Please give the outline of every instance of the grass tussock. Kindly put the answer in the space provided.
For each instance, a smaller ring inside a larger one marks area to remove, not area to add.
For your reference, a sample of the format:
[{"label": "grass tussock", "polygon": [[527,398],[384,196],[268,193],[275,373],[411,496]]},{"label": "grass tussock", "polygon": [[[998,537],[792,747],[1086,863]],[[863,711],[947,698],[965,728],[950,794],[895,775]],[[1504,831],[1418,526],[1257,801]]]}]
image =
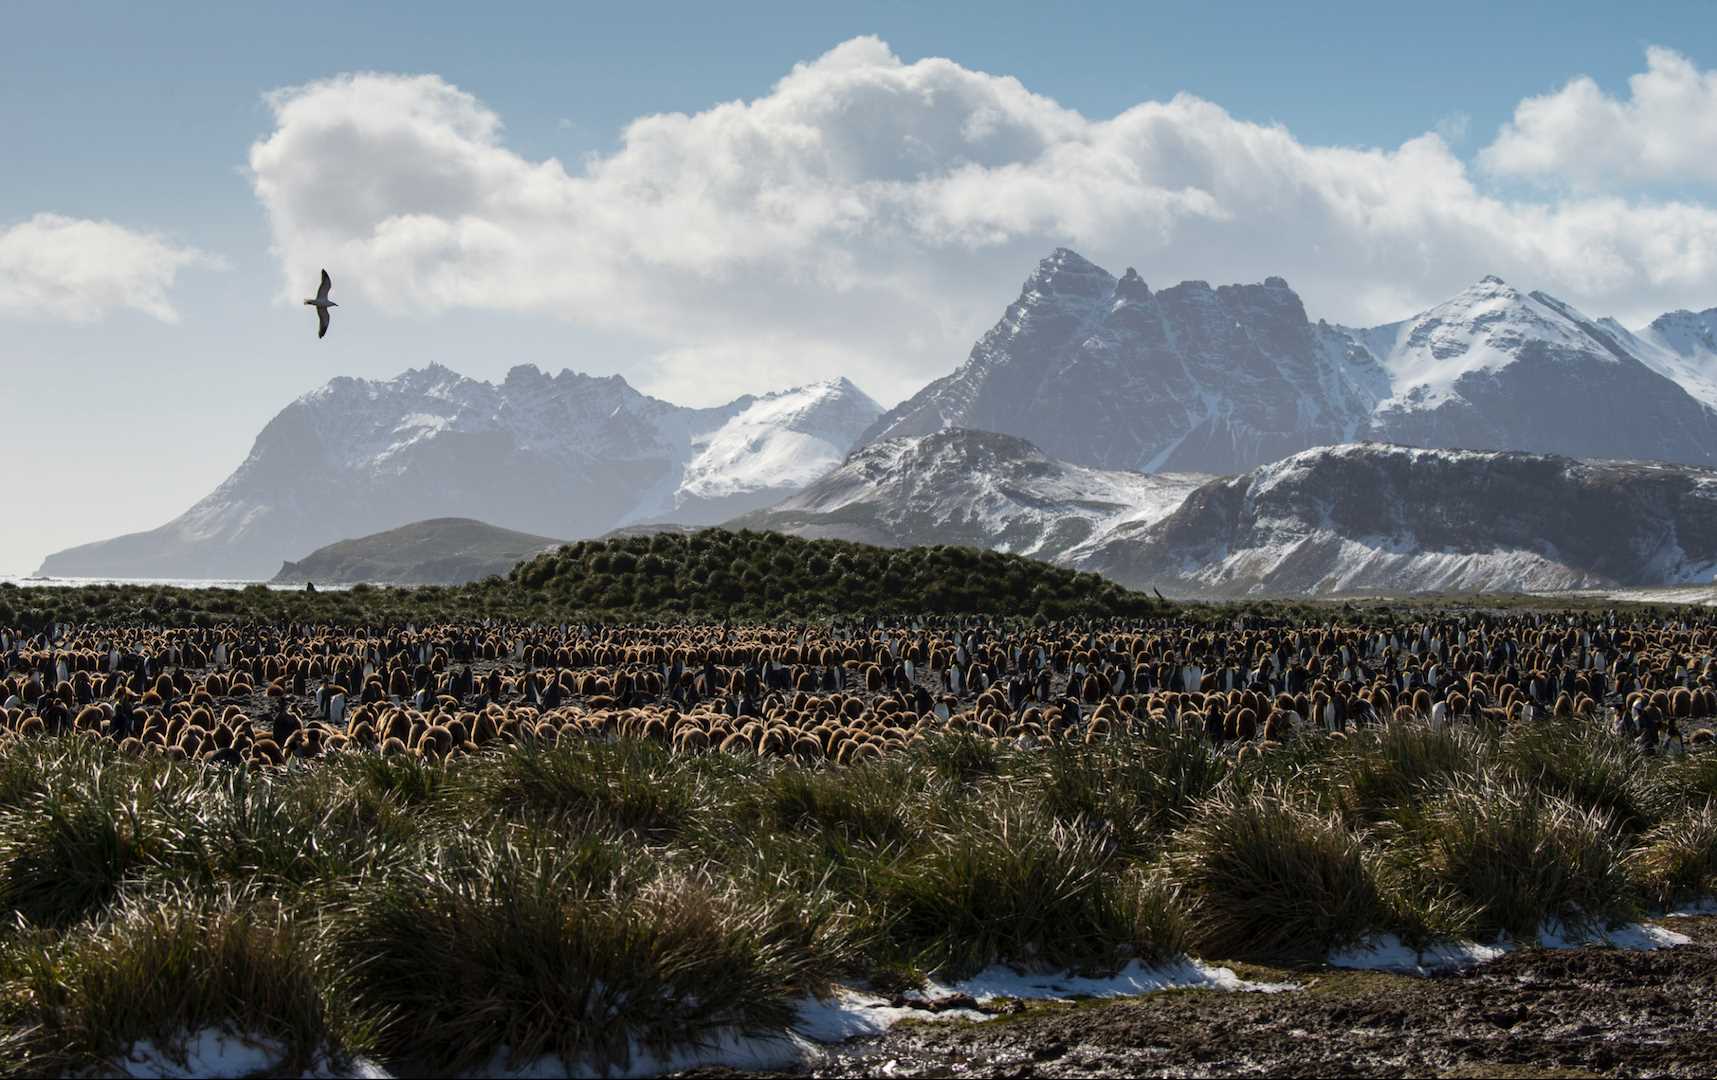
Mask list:
[{"label": "grass tussock", "polygon": [[1664,908],[1717,895],[1717,803],[1707,802],[1698,806],[1690,806],[1651,828],[1628,855],[1627,866],[1633,880],[1647,901]]},{"label": "grass tussock", "polygon": [[1646,757],[1617,742],[1548,721],[1501,730],[1401,722],[1334,736],[1305,731],[1276,746],[1219,747],[1161,724],[1040,750],[962,733],[928,734],[885,758],[851,764],[677,752],[644,738],[576,739],[502,747],[450,761],[351,752],[277,769],[215,769],[119,754],[82,736],[0,741],[0,1073],[90,1072],[137,1039],[167,1046],[210,1026],[273,1040],[296,1071],[316,1053],[363,1053],[396,1071],[476,1071],[553,1055],[577,1070],[611,1067],[733,1030],[779,1034],[800,999],[841,980],[905,986],[930,974],[954,980],[995,964],[1095,972],[1185,955],[1303,963],[1385,931],[1419,944],[1439,935],[1532,937],[1547,920],[1580,931],[1717,891],[1717,756]]},{"label": "grass tussock", "polygon": [[959,978],[1001,961],[1087,969],[1114,969],[1133,956],[1154,961],[1181,952],[1185,934],[1167,891],[1120,870],[1113,849],[1098,832],[1044,815],[1003,796],[968,807],[961,819],[935,832],[924,847],[879,868],[875,888],[887,938],[904,959],[928,972]]},{"label": "grass tussock", "polygon": [[679,766],[666,749],[651,741],[626,740],[613,743],[581,742],[569,747],[525,747],[485,762],[469,774],[480,801],[511,817],[548,816],[598,820],[619,831],[627,831],[658,839],[669,837],[685,825],[700,799],[701,778],[696,769]]},{"label": "grass tussock", "polygon": [[131,769],[85,760],[86,769],[53,776],[39,791],[0,811],[0,912],[35,926],[64,927],[99,913],[117,898],[122,884],[154,867],[170,863],[184,846],[185,834],[175,807],[185,793],[171,769]]},{"label": "grass tussock", "polygon": [[1196,802],[1209,794],[1231,771],[1228,759],[1203,739],[1191,734],[1161,730],[1136,737],[1087,745],[1058,745],[1045,754],[1038,782],[1045,810],[1063,820],[1078,820],[1101,828],[1123,852],[1141,857],[1155,853]]},{"label": "grass tussock", "polygon": [[317,1059],[339,1054],[344,1038],[323,996],[307,931],[281,909],[255,896],[229,892],[206,896],[175,892],[124,901],[107,917],[85,924],[57,939],[42,931],[10,943],[0,954],[0,976],[8,992],[0,1000],[0,1075],[83,1075],[105,1073],[138,1042],[149,1040],[168,1057],[182,1056],[185,1036],[209,1029],[270,1042],[280,1055],[274,1067],[287,1076],[304,1073]]},{"label": "grass tussock", "polygon": [[1472,730],[1447,726],[1438,728],[1419,720],[1355,732],[1332,764],[1327,798],[1344,816],[1358,825],[1375,824],[1410,811],[1424,798],[1445,786],[1452,778],[1473,773],[1481,767],[1490,750],[1482,736]]},{"label": "grass tussock", "polygon": [[1579,933],[1632,918],[1638,915],[1637,899],[1624,865],[1625,846],[1611,816],[1602,810],[1538,791],[1514,778],[1487,774],[1461,778],[1428,805],[1399,840],[1392,857],[1403,873],[1439,895],[1455,897],[1470,909],[1472,926],[1483,934],[1506,933],[1518,940],[1536,941],[1540,927],[1550,921]]},{"label": "grass tussock", "polygon": [[1515,726],[1500,742],[1498,758],[1503,768],[1523,785],[1539,792],[1560,796],[1574,805],[1606,814],[1616,827],[1634,834],[1648,827],[1664,813],[1666,793],[1656,775],[1655,763],[1647,764],[1634,746],[1614,738],[1586,723],[1553,720]]},{"label": "grass tussock", "polygon": [[1285,788],[1277,786],[1249,789],[1229,788],[1199,804],[1165,861],[1169,877],[1187,899],[1193,947],[1205,956],[1290,961],[1313,960],[1389,926],[1389,911],[1379,888],[1374,859],[1360,836]]},{"label": "grass tussock", "polygon": [[708,1040],[721,1030],[779,1031],[791,1017],[791,998],[812,986],[820,927],[794,905],[743,897],[692,876],[666,875],[631,889],[624,884],[626,854],[612,845],[591,839],[569,851],[532,850],[489,842],[470,845],[441,863],[364,889],[334,915],[333,954],[345,975],[340,986],[358,1015],[375,1024],[378,1048],[386,1057],[440,1070],[465,1071],[552,1055],[571,1067],[623,1067],[637,1050],[663,1054],[673,1047]]}]

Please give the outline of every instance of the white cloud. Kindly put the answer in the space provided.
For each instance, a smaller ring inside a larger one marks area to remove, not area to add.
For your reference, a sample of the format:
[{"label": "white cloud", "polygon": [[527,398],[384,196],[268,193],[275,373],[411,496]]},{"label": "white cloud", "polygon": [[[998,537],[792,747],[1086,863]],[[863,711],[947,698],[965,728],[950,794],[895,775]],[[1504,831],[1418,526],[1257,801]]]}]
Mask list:
[{"label": "white cloud", "polygon": [[324,264],[369,302],[404,312],[466,307],[543,312],[645,335],[660,352],[646,379],[654,391],[692,399],[742,364],[809,379],[843,372],[886,400],[949,370],[1000,312],[1036,259],[1065,243],[1117,271],[1132,263],[1157,287],[1195,276],[1225,282],[1286,275],[1315,316],[1354,322],[1399,318],[1493,272],[1602,312],[1637,318],[1676,306],[1717,304],[1717,213],[1703,204],[1599,198],[1508,200],[1483,192],[1441,135],[1428,133],[1391,150],[1306,146],[1283,127],[1248,123],[1195,96],[1140,104],[1108,120],[1090,120],[1008,78],[970,70],[943,58],[904,63],[876,38],[857,38],[795,68],[762,98],[636,120],[613,153],[569,167],[556,160],[531,161],[505,147],[500,119],[474,96],[435,77],[359,73],[272,94],[276,128],[250,150],[254,187],[268,212],[290,293]]},{"label": "white cloud", "polygon": [[135,231],[110,222],[76,219],[49,213],[39,213],[10,227],[0,226],[0,316],[81,322],[93,320],[119,309],[133,309],[170,324],[179,318],[168,297],[180,269],[197,264],[218,265],[218,261],[192,248],[176,245],[157,235]]},{"label": "white cloud", "polygon": [[1702,72],[1686,57],[1668,48],[1654,47],[1647,50],[1647,70],[1629,78],[1630,96],[1626,101],[1605,94],[1591,77],[1577,77],[1556,92],[1523,100],[1496,140],[1479,155],[1481,164],[1495,174],[1547,180],[1589,190],[1650,183],[1710,183],[1717,180],[1717,72]]}]

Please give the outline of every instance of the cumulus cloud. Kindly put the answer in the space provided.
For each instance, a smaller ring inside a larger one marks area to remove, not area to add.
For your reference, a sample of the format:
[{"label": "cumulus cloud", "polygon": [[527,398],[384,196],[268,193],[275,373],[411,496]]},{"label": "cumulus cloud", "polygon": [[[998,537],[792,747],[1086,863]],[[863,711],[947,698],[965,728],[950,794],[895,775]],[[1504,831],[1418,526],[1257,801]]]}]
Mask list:
[{"label": "cumulus cloud", "polygon": [[77,219],[41,212],[10,227],[0,226],[0,316],[80,322],[93,320],[119,309],[133,309],[170,324],[179,319],[168,297],[181,268],[218,261],[194,249],[177,245],[157,235],[131,230],[111,222]]},{"label": "cumulus cloud", "polygon": [[876,38],[857,38],[793,69],[762,98],[635,120],[614,151],[576,164],[528,159],[505,146],[502,120],[471,93],[432,75],[352,74],[272,94],[275,129],[251,148],[250,166],[291,290],[326,264],[369,301],[402,312],[467,307],[542,312],[637,333],[656,345],[650,376],[659,392],[694,395],[713,369],[744,363],[812,378],[844,372],[883,398],[897,397],[951,368],[999,312],[1038,258],[1065,243],[1117,271],[1134,264],[1156,287],[1193,277],[1226,282],[1283,274],[1302,294],[1312,315],[1355,323],[1400,318],[1494,272],[1601,312],[1637,317],[1677,306],[1717,304],[1717,214],[1704,204],[1595,197],[1513,201],[1485,192],[1443,136],[1431,131],[1390,150],[1305,145],[1283,127],[1250,123],[1189,94],[1137,105],[1110,119],[1089,119],[1007,77],[932,58],[906,63]]},{"label": "cumulus cloud", "polygon": [[1655,46],[1647,51],[1647,70],[1629,78],[1630,96],[1626,101],[1607,95],[1590,77],[1575,78],[1558,91],[1520,102],[1512,119],[1480,156],[1481,165],[1497,174],[1566,183],[1585,190],[1661,182],[1717,182],[1717,72],[1702,72],[1686,57],[1670,49]]}]

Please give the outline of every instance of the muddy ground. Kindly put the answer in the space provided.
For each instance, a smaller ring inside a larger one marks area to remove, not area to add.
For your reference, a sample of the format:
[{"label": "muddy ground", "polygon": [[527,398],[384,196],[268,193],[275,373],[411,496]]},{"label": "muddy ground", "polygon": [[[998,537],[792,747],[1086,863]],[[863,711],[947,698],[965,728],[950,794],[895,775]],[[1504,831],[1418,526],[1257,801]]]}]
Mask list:
[{"label": "muddy ground", "polygon": [[1067,1077],[1168,1076],[1717,1077],[1717,916],[1666,920],[1665,924],[1694,937],[1691,945],[1645,953],[1599,948],[1518,951],[1474,970],[1426,977],[1319,969],[1289,970],[1229,964],[1248,979],[1299,982],[1303,990],[1268,994],[1197,990],[1169,991],[1134,999],[1033,1005],[991,1021],[907,1023],[882,1036],[845,1043],[801,1075]]}]

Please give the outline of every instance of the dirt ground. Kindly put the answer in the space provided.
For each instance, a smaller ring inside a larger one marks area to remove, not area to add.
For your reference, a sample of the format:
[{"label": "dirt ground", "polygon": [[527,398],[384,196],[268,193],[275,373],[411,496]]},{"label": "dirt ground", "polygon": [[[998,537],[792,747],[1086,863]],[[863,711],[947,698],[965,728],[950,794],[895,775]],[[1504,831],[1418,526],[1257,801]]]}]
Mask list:
[{"label": "dirt ground", "polygon": [[907,1023],[884,1035],[837,1046],[805,1076],[1187,1077],[1248,1076],[1632,1077],[1717,1077],[1717,916],[1672,919],[1664,923],[1694,938],[1691,945],[1652,952],[1627,952],[1604,948],[1518,951],[1474,970],[1428,977],[1319,969],[1289,970],[1230,964],[1248,979],[1299,982],[1303,990],[1269,994],[1192,990],[1163,992],[1136,999],[1034,1005],[991,1021]]}]

